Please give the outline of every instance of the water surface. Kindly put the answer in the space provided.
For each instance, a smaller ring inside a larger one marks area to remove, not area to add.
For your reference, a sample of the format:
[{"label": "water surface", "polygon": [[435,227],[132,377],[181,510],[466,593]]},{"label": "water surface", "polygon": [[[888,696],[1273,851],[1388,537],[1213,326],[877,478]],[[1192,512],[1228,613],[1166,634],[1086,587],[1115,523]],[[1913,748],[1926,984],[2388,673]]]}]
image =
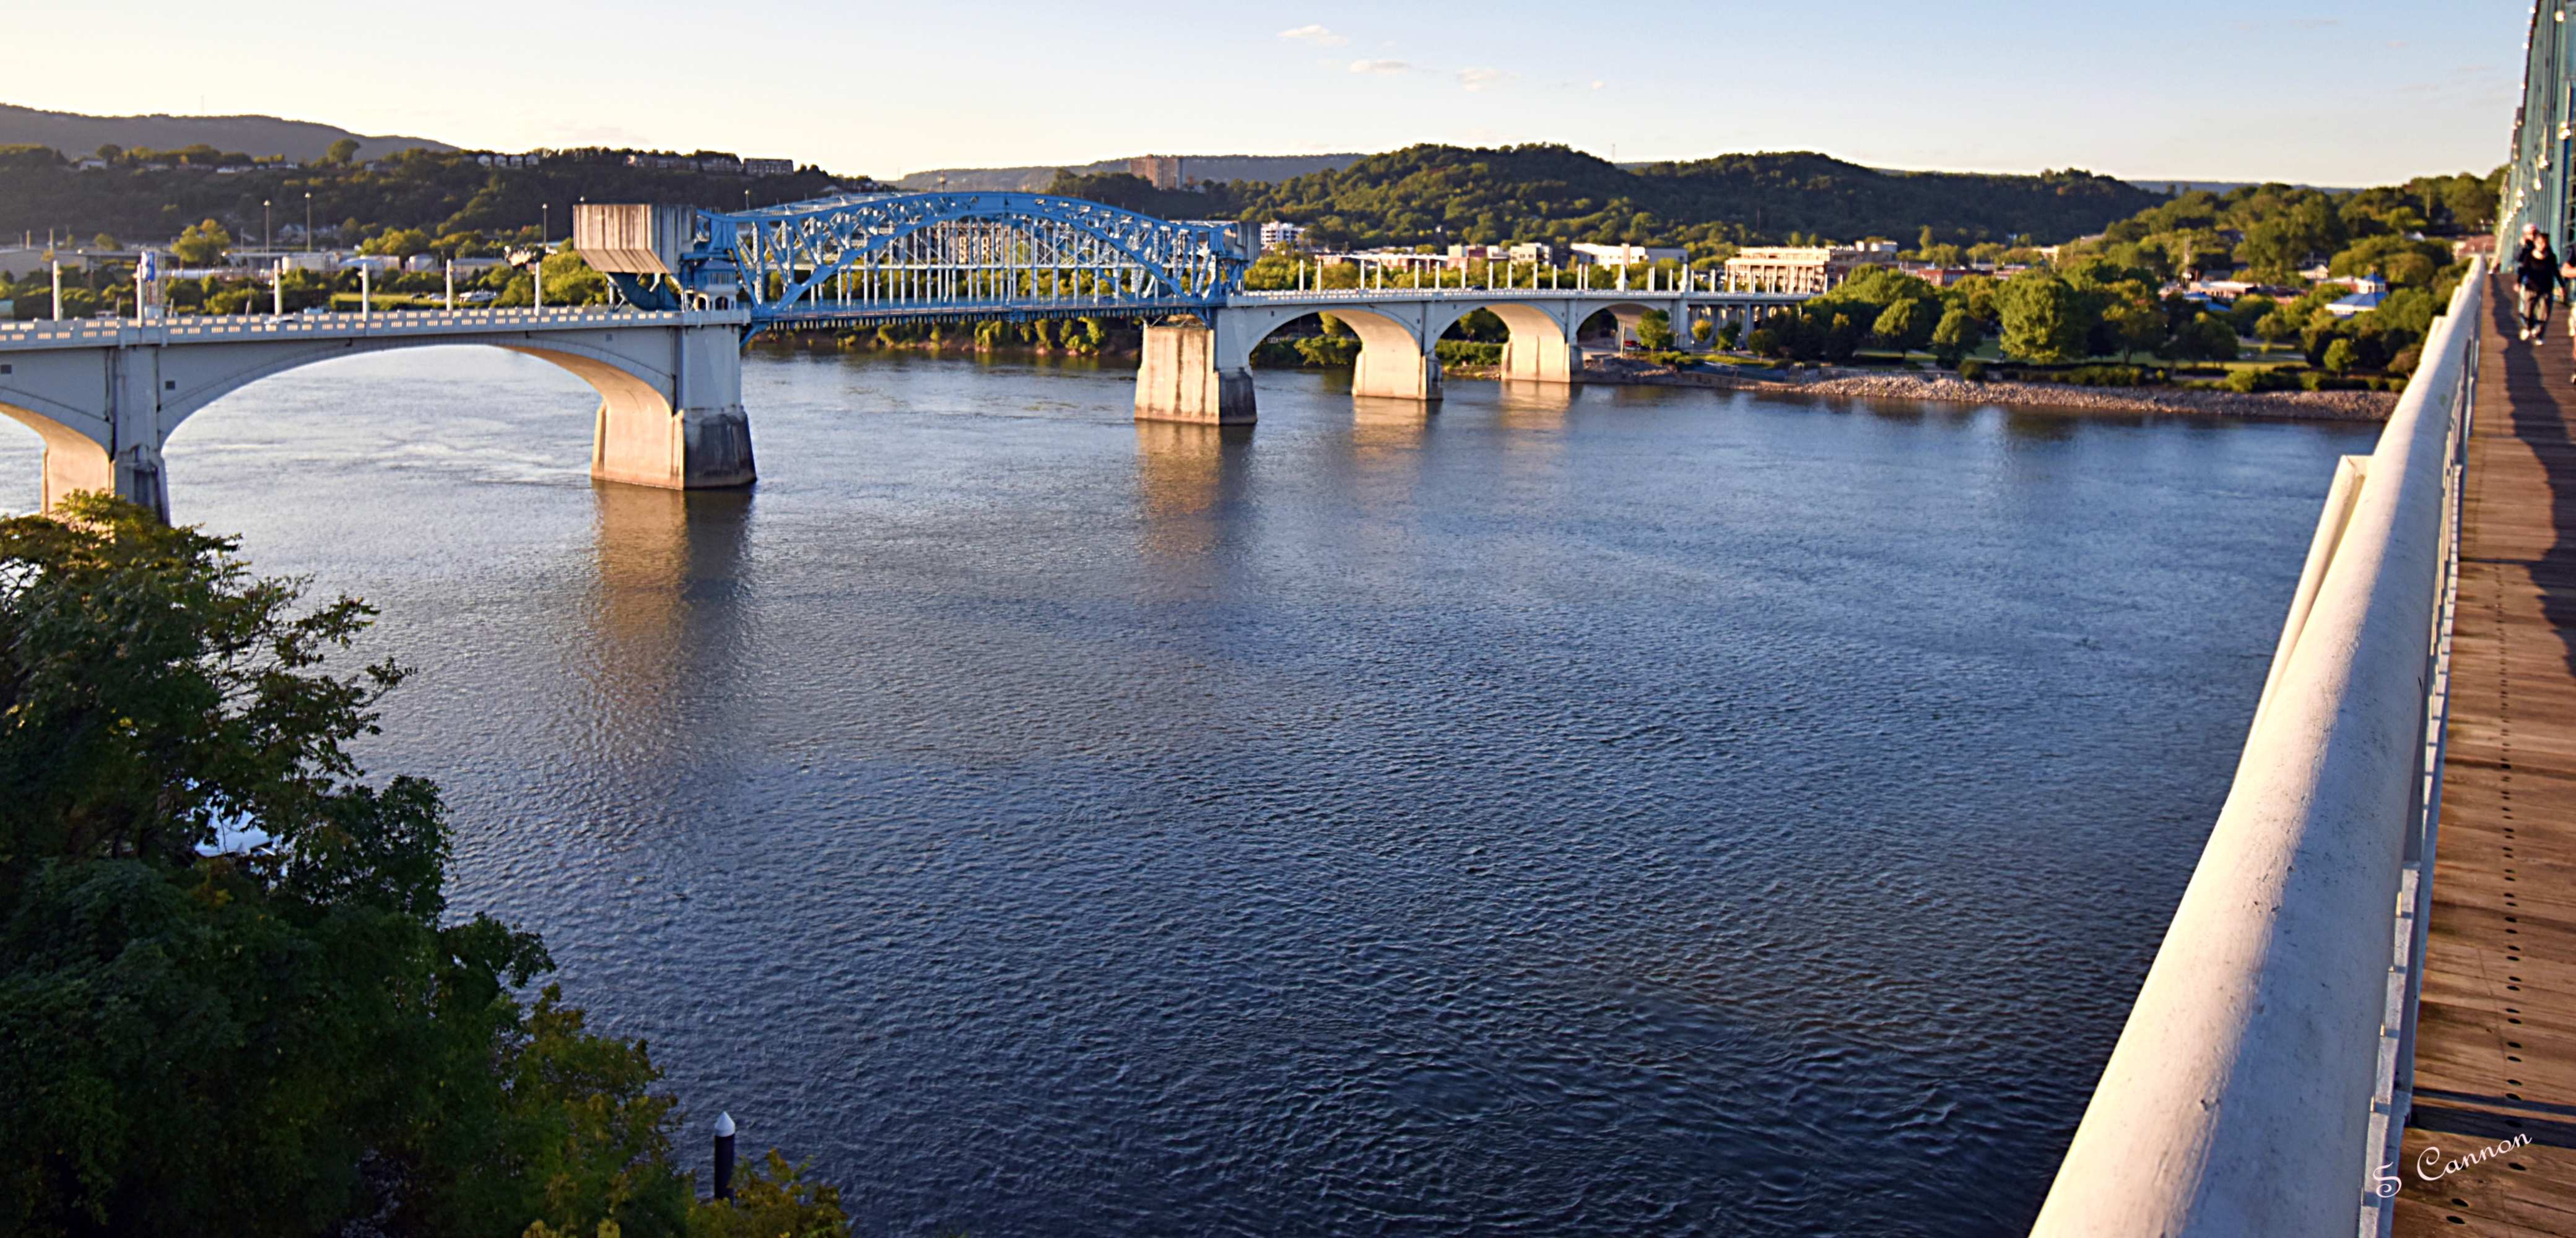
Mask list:
[{"label": "water surface", "polygon": [[[255,563],[382,606],[377,644],[419,667],[366,758],[443,785],[460,829],[455,903],[540,929],[599,1027],[648,1039],[692,1117],[691,1154],[719,1108],[842,1186],[863,1234],[1989,1234],[2032,1216],[2216,810],[2335,456],[2369,448],[2368,428],[1855,404],[1653,389],[1513,390],[1460,382],[1439,412],[1354,401],[1327,376],[1262,373],[1255,431],[1132,425],[1126,372],[878,357],[754,359],[745,378],[763,480],[752,494],[596,488],[585,477],[592,396],[542,361],[445,348],[333,362],[261,382],[191,419],[168,452],[176,516],[245,535]],[[0,503],[34,501],[33,438],[0,457]]]}]

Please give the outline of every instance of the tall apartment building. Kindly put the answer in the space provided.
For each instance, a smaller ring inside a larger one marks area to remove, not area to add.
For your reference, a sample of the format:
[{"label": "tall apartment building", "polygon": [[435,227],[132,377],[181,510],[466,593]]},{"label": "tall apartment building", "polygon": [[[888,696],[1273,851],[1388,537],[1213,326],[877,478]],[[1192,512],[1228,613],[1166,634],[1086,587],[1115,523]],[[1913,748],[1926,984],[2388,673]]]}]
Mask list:
[{"label": "tall apartment building", "polygon": [[1151,183],[1157,190],[1173,190],[1181,187],[1183,180],[1182,157],[1147,155],[1128,159],[1127,172]]}]

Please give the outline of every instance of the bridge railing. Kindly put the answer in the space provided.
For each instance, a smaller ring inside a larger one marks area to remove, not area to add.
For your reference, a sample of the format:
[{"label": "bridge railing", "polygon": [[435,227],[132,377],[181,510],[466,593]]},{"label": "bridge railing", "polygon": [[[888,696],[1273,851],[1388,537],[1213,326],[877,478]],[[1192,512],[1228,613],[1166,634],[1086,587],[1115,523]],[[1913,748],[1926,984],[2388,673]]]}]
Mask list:
[{"label": "bridge railing", "polygon": [[2487,268],[2479,261],[2432,329],[2417,369],[2371,456],[2345,458],[2327,500],[2230,793],[2032,1232],[2036,1235],[2272,1236],[2384,1234],[2397,1186],[2394,1163],[2412,1088],[2412,1035],[2438,810],[2452,600],[2456,591],[2458,490],[2474,385]]},{"label": "bridge railing", "polygon": [[747,311],[651,311],[595,305],[553,307],[388,309],[363,312],[296,313],[284,315],[175,315],[147,319],[127,318],[0,321],[0,346],[47,346],[65,343],[135,341],[184,343],[192,340],[384,331],[396,333],[428,330],[499,331],[533,328],[557,329],[617,325],[740,325],[748,320]]}]

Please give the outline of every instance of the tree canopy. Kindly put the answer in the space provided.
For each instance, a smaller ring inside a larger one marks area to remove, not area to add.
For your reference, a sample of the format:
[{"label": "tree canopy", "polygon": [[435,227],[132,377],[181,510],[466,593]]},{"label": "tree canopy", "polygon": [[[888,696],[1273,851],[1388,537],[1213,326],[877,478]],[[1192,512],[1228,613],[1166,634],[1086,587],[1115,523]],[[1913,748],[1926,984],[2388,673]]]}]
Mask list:
[{"label": "tree canopy", "polygon": [[[518,994],[551,964],[540,940],[485,916],[451,917],[443,897],[450,831],[436,788],[413,777],[367,783],[346,745],[375,729],[377,703],[407,672],[389,660],[349,670],[334,666],[373,612],[347,597],[299,612],[300,582],[251,576],[230,540],[161,525],[140,507],[77,494],[60,518],[0,521],[0,1045],[0,1232],[30,1235],[204,1233],[518,1234],[536,1223],[587,1236],[606,1223],[631,1236],[711,1232],[669,1150],[676,1111],[643,1044],[595,1035],[551,987],[527,1004]],[[797,1233],[845,1233],[837,1203],[807,1191]]]}]

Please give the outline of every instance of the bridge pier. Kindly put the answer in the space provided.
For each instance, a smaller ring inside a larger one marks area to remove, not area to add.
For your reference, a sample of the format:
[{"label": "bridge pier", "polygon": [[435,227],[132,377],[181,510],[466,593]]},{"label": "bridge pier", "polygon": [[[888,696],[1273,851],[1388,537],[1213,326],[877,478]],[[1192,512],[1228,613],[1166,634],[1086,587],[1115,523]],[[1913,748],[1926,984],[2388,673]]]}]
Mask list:
[{"label": "bridge pier", "polygon": [[1481,306],[1503,320],[1508,331],[1500,371],[1504,382],[1573,383],[1582,375],[1584,352],[1574,341],[1574,328],[1563,321],[1563,315],[1530,305],[1501,304]]},{"label": "bridge pier", "polygon": [[673,489],[717,488],[751,484],[756,478],[747,414],[742,405],[739,336],[730,326],[690,326],[673,329],[676,364],[669,392],[613,364],[539,348],[513,349],[541,356],[587,380],[599,393],[591,471],[593,479]]},{"label": "bridge pier", "polygon": [[1226,425],[1248,425],[1256,422],[1256,402],[1248,355],[1251,342],[1226,338],[1230,324],[1221,322],[1217,327],[1193,322],[1147,324],[1144,329],[1134,408],[1138,421],[1171,421]]}]

